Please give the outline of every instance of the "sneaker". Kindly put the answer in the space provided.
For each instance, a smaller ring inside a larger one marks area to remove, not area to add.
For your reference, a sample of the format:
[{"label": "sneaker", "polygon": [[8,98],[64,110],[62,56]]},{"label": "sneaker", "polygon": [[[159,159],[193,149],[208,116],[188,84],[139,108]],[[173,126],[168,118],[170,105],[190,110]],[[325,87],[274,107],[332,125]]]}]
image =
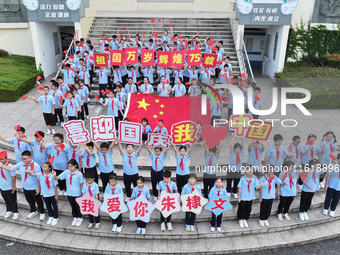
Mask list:
[{"label": "sneaker", "polygon": [[264,222],[264,225],[267,227],[269,227],[269,223],[266,219]]},{"label": "sneaker", "polygon": [[283,221],[283,218],[281,213],[276,215],[278,216],[277,217],[279,221]]},{"label": "sneaker", "polygon": [[309,216],[308,218],[307,212],[304,212],[304,218],[307,222],[309,220]]},{"label": "sneaker", "polygon": [[139,234],[141,233],[141,228],[137,228],[136,233]]},{"label": "sneaker", "polygon": [[330,211],[329,214],[330,217],[334,217],[335,216],[335,212],[334,211]]},{"label": "sneaker", "polygon": [[158,199],[158,197],[154,197],[154,201],[155,203]]},{"label": "sneaker", "polygon": [[217,227],[217,232],[221,232],[221,230],[222,232],[221,227]]},{"label": "sneaker", "polygon": [[94,223],[89,223],[88,226],[89,229],[93,227]]},{"label": "sneaker", "polygon": [[7,211],[4,217],[6,219],[13,215],[14,214],[10,211]]},{"label": "sneaker", "polygon": [[171,222],[167,223],[167,225],[168,231],[172,231],[173,230]]},{"label": "sneaker", "polygon": [[122,226],[118,227],[117,228],[117,232],[121,232],[122,230]]},{"label": "sneaker", "polygon": [[14,213],[13,216],[13,220],[14,220],[18,219],[19,215],[19,211],[18,213]]},{"label": "sneaker", "polygon": [[190,226],[188,225],[186,225],[186,231],[190,232]]},{"label": "sneaker", "polygon": [[262,227],[266,226],[265,225],[263,220],[259,220],[259,225]]},{"label": "sneaker", "polygon": [[28,214],[27,218],[30,219],[37,215],[39,213],[36,211],[34,212],[32,212]]},{"label": "sneaker", "polygon": [[131,197],[126,197],[125,202],[127,202],[131,200]]},{"label": "sneaker", "polygon": [[78,219],[75,217],[74,216],[73,222],[72,220],[71,226],[75,226],[76,224]]},{"label": "sneaker", "polygon": [[45,219],[45,213],[41,214],[40,215],[40,221],[44,221]]},{"label": "sneaker", "polygon": [[190,226],[190,231],[193,232],[195,231],[195,226]]},{"label": "sneaker", "polygon": [[325,215],[328,215],[328,210],[324,209],[323,208],[323,212],[321,212]]},{"label": "sneaker", "polygon": [[244,228],[244,222],[241,218],[239,221],[239,224],[240,228]]},{"label": "sneaker", "polygon": [[286,213],[283,215],[286,220],[289,221],[290,221],[290,217],[289,217],[288,213]]},{"label": "sneaker", "polygon": [[304,213],[302,212],[300,212],[299,215],[299,217],[301,221],[305,221]]},{"label": "sneaker", "polygon": [[320,188],[322,188],[323,190],[324,186],[323,182],[320,182]]},{"label": "sneaker", "polygon": [[90,119],[89,114],[88,116],[87,114],[86,119]]},{"label": "sneaker", "polygon": [[78,227],[82,224],[83,220],[83,218],[77,218],[76,226]]},{"label": "sneaker", "polygon": [[50,129],[45,133],[48,135],[52,133]]},{"label": "sneaker", "polygon": [[95,229],[99,229],[100,227],[100,223],[96,223],[95,225]]},{"label": "sneaker", "polygon": [[233,193],[233,197],[236,199],[238,199],[238,194],[237,193]]},{"label": "sneaker", "polygon": [[210,230],[212,232],[216,231],[215,230],[215,227],[211,227]]},{"label": "sneaker", "polygon": [[163,221],[161,224],[161,231],[165,231],[166,230],[165,225],[165,223]]},{"label": "sneaker", "polygon": [[112,232],[116,232],[117,230],[117,224],[114,224],[112,228]]},{"label": "sneaker", "polygon": [[64,122],[62,122],[60,124],[62,128],[64,126]]},{"label": "sneaker", "polygon": [[53,217],[49,217],[47,223],[49,225],[52,223],[53,219]]},{"label": "sneaker", "polygon": [[301,191],[303,186],[304,185],[296,185],[300,190]]},{"label": "sneaker", "polygon": [[248,221],[244,219],[243,222],[245,228],[248,228],[249,227],[247,222]]},{"label": "sneaker", "polygon": [[56,133],[55,129],[52,129],[52,134],[55,134]]},{"label": "sneaker", "polygon": [[61,190],[58,192],[58,196],[62,196],[64,194],[63,191],[64,190]]},{"label": "sneaker", "polygon": [[51,225],[53,226],[57,224],[58,221],[58,217],[57,219],[53,218]]},{"label": "sneaker", "polygon": [[144,228],[141,229],[141,234],[146,234],[146,229]]}]

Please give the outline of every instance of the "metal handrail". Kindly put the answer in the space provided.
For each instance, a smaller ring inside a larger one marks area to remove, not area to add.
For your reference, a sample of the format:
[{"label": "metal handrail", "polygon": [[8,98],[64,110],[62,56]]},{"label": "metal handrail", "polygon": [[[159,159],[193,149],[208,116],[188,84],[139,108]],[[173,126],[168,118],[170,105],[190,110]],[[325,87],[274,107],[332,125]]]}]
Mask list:
[{"label": "metal handrail", "polygon": [[[256,82],[254,78],[253,72],[251,67],[248,55],[243,38],[243,34],[241,32],[240,34],[239,42],[240,44],[240,50],[237,51],[239,60],[240,67],[240,71],[247,74],[247,77],[250,77],[253,82]],[[244,56],[245,54],[245,58]]]},{"label": "metal handrail", "polygon": [[253,81],[254,83],[255,81],[252,69],[250,63],[247,51],[245,45],[243,38],[242,39],[242,45],[246,58],[248,64],[248,68]]}]

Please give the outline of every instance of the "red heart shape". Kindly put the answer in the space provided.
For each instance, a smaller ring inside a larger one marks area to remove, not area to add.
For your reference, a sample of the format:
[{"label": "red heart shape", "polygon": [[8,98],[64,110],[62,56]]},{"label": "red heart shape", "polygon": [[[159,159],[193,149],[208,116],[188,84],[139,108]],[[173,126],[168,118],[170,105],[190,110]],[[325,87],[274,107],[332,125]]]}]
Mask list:
[{"label": "red heart shape", "polygon": [[218,127],[215,129],[211,126],[209,125],[207,125],[202,127],[201,132],[202,140],[205,141],[207,146],[211,149],[218,145],[219,143],[225,139],[228,133],[228,130],[224,127]]}]

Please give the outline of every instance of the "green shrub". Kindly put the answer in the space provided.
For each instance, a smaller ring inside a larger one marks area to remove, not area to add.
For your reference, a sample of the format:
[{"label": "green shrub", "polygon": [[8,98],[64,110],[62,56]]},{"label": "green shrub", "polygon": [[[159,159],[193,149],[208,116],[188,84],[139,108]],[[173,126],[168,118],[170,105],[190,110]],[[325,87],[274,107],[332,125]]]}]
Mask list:
[{"label": "green shrub", "polygon": [[6,50],[0,49],[0,57],[4,57],[9,55],[9,54]]}]

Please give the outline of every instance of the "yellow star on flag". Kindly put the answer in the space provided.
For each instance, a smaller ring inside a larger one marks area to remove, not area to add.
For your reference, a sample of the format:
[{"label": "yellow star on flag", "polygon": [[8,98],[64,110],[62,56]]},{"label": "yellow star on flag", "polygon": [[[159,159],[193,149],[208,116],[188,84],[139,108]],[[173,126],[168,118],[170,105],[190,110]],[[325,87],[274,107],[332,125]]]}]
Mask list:
[{"label": "yellow star on flag", "polygon": [[144,108],[147,112],[147,106],[151,105],[145,102],[145,98],[143,98],[142,101],[137,101],[137,103],[139,103],[138,109],[139,108]]},{"label": "yellow star on flag", "polygon": [[153,115],[154,118],[158,118],[158,116],[157,115]]},{"label": "yellow star on flag", "polygon": [[163,115],[165,113],[162,111],[158,113],[161,115]]},{"label": "yellow star on flag", "polygon": [[159,106],[162,108],[164,108],[164,105],[162,104]]},{"label": "yellow star on flag", "polygon": [[159,99],[156,99],[155,102],[158,103],[159,103]]}]

